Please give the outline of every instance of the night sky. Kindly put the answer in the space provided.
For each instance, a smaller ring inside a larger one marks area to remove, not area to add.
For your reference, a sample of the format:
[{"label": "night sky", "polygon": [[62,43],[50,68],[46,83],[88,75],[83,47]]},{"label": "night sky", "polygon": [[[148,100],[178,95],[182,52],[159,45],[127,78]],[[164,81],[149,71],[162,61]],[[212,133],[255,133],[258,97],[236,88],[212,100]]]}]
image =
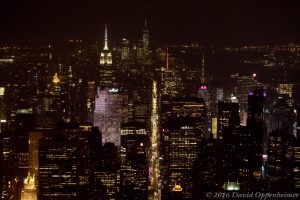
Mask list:
[{"label": "night sky", "polygon": [[35,1],[31,0],[2,0],[1,5],[0,20],[1,24],[0,37],[0,42],[13,41],[50,40],[77,38],[87,40],[102,40],[105,22],[109,27],[109,35],[112,40],[119,40],[124,37],[134,40],[140,39],[144,18],[148,18],[149,22],[151,39],[163,43],[173,43],[196,42],[207,44],[252,44],[269,43],[300,42],[300,2],[296,0],[268,1],[258,0],[222,1],[200,1],[179,0],[169,1],[131,1],[127,0],[119,1],[100,0],[96,1],[44,0]]}]

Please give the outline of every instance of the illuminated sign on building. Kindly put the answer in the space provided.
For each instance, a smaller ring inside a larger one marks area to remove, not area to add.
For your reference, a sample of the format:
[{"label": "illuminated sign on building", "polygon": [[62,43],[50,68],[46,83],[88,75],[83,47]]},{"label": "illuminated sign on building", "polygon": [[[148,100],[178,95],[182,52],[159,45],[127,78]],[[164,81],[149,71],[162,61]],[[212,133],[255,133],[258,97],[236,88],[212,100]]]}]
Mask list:
[{"label": "illuminated sign on building", "polygon": [[111,88],[113,89],[109,89],[109,91],[110,93],[119,92],[119,89],[115,88]]},{"label": "illuminated sign on building", "polygon": [[207,86],[203,85],[204,86],[200,86],[199,91],[200,92],[207,93]]},{"label": "illuminated sign on building", "polygon": [[0,96],[4,96],[5,88],[4,87],[0,87]]},{"label": "illuminated sign on building", "polygon": [[232,94],[231,93],[231,98],[230,98],[232,103],[238,103],[238,98]]}]

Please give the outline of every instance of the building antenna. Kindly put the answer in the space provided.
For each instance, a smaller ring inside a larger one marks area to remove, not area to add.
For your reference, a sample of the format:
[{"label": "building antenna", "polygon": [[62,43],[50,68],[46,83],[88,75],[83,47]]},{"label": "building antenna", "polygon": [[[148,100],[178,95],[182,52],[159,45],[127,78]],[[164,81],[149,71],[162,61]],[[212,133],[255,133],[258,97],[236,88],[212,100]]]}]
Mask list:
[{"label": "building antenna", "polygon": [[107,28],[107,24],[105,24],[105,41],[104,50],[109,50],[108,47],[108,39]]},{"label": "building antenna", "polygon": [[169,71],[169,57],[168,48],[167,46],[166,53],[166,70]]},{"label": "building antenna", "polygon": [[204,84],[205,82],[205,61],[204,52],[204,48],[202,51],[202,60],[201,64],[202,62],[201,67],[201,83]]}]

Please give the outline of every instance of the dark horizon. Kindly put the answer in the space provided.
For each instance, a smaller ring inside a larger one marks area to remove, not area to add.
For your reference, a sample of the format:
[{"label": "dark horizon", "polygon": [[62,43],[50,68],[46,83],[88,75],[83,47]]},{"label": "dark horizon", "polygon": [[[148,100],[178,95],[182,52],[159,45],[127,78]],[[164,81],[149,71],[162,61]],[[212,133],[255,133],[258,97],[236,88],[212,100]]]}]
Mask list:
[{"label": "dark horizon", "polygon": [[166,44],[175,44],[196,42],[196,43],[217,45],[262,44],[274,44],[292,42],[300,42],[300,8],[299,3],[292,1],[238,1],[218,2],[216,1],[202,2],[191,1],[183,3],[165,1],[161,3],[155,2],[108,2],[102,1],[85,3],[81,2],[63,1],[46,1],[40,2],[32,0],[25,2],[8,2],[2,3],[4,10],[0,13],[2,27],[0,34],[0,42],[48,41],[74,39],[81,39],[91,41],[101,41],[104,33],[104,24],[108,24],[109,32],[110,42],[115,42],[120,40],[124,37],[134,42],[141,39],[144,20],[147,17],[150,31],[150,40]]}]

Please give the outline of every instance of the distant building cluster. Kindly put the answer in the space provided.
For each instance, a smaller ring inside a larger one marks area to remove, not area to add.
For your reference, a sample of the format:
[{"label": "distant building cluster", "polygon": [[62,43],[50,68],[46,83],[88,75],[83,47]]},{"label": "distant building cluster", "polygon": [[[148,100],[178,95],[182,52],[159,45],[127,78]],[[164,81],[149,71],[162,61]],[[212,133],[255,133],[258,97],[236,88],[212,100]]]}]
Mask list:
[{"label": "distant building cluster", "polygon": [[132,200],[206,199],[206,192],[222,192],[226,191],[247,192],[300,192],[300,45],[294,44],[271,46],[265,45],[221,48],[196,44],[172,45],[161,45],[152,40],[149,25],[146,20],[139,41],[133,41],[123,38],[119,41],[110,41],[109,36],[109,25],[104,25],[104,40],[93,43],[86,43],[79,39],[71,39],[63,44],[39,45],[9,45],[0,47],[0,197],[4,200],[71,200],[75,199]]}]

